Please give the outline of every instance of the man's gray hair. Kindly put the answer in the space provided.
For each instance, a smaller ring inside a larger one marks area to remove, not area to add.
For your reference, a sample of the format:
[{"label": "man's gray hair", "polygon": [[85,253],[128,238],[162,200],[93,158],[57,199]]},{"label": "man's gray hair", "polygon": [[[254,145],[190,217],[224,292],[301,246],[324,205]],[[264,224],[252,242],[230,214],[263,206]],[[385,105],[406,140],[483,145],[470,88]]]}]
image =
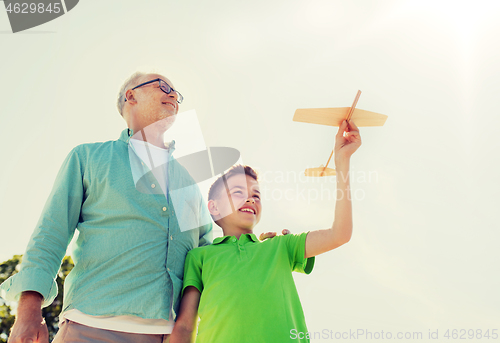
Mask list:
[{"label": "man's gray hair", "polygon": [[119,113],[123,116],[122,110],[125,103],[125,94],[128,89],[132,88],[137,85],[138,85],[140,79],[149,74],[142,72],[136,72],[133,74],[125,81],[120,89],[117,100],[117,106]]}]

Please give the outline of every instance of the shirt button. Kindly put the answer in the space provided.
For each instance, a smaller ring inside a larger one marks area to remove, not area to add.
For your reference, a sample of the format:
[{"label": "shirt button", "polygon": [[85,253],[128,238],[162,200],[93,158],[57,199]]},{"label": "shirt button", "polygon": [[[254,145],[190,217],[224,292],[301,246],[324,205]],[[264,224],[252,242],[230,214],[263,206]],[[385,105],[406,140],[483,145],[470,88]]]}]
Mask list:
[{"label": "shirt button", "polygon": [[170,268],[167,268],[167,271],[171,271]]},{"label": "shirt button", "polygon": [[162,210],[165,211],[168,209],[165,207],[163,207]]},{"label": "shirt button", "polygon": [[151,188],[155,188],[156,186],[157,185],[153,184],[152,183]]},{"label": "shirt button", "polygon": [[144,162],[141,161],[141,165],[144,165]]},{"label": "shirt button", "polygon": [[170,239],[173,240],[173,236],[170,236]]},{"label": "shirt button", "polygon": [[236,238],[234,238],[233,237],[232,242],[236,242]]}]

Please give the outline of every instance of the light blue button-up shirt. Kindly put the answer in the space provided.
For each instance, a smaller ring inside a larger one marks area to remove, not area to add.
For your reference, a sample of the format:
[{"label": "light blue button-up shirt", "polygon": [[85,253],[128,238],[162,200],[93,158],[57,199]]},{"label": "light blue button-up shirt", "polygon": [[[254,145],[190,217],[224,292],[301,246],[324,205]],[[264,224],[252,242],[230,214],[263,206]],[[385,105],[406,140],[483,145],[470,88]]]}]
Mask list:
[{"label": "light blue button-up shirt", "polygon": [[[178,310],[182,285],[184,263],[187,252],[196,247],[210,244],[212,226],[202,197],[197,188],[187,187],[190,193],[183,197],[186,204],[176,204],[175,210],[169,195],[165,196],[153,175],[133,151],[129,154],[129,140],[133,132],[126,128],[117,141],[79,145],[71,151],[62,166],[36,228],[30,240],[19,272],[0,285],[0,296],[9,301],[18,300],[22,291],[38,291],[44,298],[43,306],[48,306],[57,295],[56,274],[76,228],[79,232],[73,255],[75,266],[65,280],[63,311],[75,308],[89,315],[132,315],[144,318],[173,320]],[[170,159],[167,167],[169,186],[177,190],[193,185],[193,181],[185,169],[174,159]],[[187,230],[180,230],[176,214],[182,211],[182,216],[189,216],[190,223],[201,223],[198,228]]]}]

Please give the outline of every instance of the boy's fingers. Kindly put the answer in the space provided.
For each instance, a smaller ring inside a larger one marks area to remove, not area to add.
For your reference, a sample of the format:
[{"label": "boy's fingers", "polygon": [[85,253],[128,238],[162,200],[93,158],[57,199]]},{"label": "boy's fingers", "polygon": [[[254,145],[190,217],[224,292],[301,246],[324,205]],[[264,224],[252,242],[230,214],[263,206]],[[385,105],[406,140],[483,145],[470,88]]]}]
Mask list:
[{"label": "boy's fingers", "polygon": [[352,119],[351,119],[348,124],[349,124],[350,130],[351,131],[359,131],[358,127],[355,124]]},{"label": "boy's fingers", "polygon": [[342,124],[339,127],[339,129],[336,136],[338,137],[342,137],[344,133],[344,132],[346,129],[348,124],[346,120],[343,120]]},{"label": "boy's fingers", "polygon": [[287,229],[283,229],[282,232],[283,235],[286,235],[292,233]]},{"label": "boy's fingers", "polygon": [[360,135],[358,131],[350,131],[346,133],[346,137],[349,137],[360,138]]}]

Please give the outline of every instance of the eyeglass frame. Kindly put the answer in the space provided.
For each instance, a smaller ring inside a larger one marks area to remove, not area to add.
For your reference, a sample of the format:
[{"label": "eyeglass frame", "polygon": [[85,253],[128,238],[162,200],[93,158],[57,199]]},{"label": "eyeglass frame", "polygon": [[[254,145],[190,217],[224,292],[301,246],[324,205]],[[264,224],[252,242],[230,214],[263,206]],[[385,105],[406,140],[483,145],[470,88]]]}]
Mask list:
[{"label": "eyeglass frame", "polygon": [[[164,93],[169,94],[173,91],[174,92],[177,94],[177,98],[176,102],[179,104],[181,104],[184,98],[183,98],[182,94],[174,89],[165,81],[159,78],[156,79],[152,80],[151,80],[141,84],[131,89],[131,90],[135,90],[135,89],[154,82],[159,82],[159,87]],[[169,92],[165,91],[162,87],[162,82],[169,88],[166,88],[171,90]],[[127,98],[125,98],[124,101],[125,103],[127,100]]]}]

